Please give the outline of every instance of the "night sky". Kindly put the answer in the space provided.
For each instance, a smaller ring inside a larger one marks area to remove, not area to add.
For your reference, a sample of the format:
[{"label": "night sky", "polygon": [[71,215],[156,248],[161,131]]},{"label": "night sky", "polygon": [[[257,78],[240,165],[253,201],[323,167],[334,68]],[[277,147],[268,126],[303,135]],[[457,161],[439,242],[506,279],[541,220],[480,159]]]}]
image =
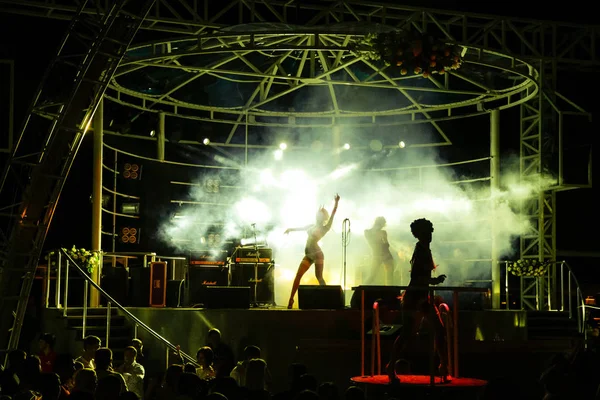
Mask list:
[{"label": "night sky", "polygon": [[[15,131],[19,130],[39,78],[53,55],[58,41],[66,29],[66,22],[5,14],[0,11],[0,58],[14,59],[16,68]],[[74,245],[88,247],[91,240],[90,216],[91,212],[90,198],[91,190],[91,134],[86,140],[78,156],[61,198],[45,248]],[[558,249],[576,251],[598,251],[597,238],[598,217],[594,204],[597,194],[597,188],[558,193]],[[528,18],[559,20],[580,23],[591,22],[596,16],[592,13],[577,14],[578,8],[561,7],[554,10],[549,7],[542,11],[539,7],[531,7],[531,11],[505,8],[505,3],[489,2],[445,2],[429,2],[429,7],[463,11],[506,14]],[[599,93],[598,78],[591,74],[571,72],[559,76],[560,92],[578,102],[586,109],[597,115],[597,101],[593,100],[592,93]],[[502,113],[502,155],[518,154],[518,107]],[[591,271],[598,259],[577,258],[570,261],[580,275],[598,282],[597,273]],[[454,134],[452,138],[456,152],[468,155],[473,150],[469,138]],[[578,136],[571,147],[584,143],[591,144],[596,129],[595,124],[573,134]],[[408,5],[425,6],[423,2],[403,2]],[[459,120],[454,130],[459,132],[461,128]]]}]

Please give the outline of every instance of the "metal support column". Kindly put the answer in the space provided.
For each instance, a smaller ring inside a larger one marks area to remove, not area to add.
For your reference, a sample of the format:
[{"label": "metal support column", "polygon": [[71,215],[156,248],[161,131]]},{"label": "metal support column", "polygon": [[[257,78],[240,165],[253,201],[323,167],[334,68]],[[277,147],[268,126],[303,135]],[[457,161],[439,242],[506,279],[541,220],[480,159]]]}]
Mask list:
[{"label": "metal support column", "polygon": [[159,115],[159,119],[157,133],[157,158],[160,162],[165,160],[165,113],[161,112]]},{"label": "metal support column", "polygon": [[[102,248],[102,197],[103,175],[103,100],[100,100],[92,121],[93,133],[93,179],[92,183],[93,187],[92,192],[92,236],[91,251],[100,251]],[[98,307],[100,303],[100,295],[98,291],[93,289],[90,296],[90,307]],[[101,265],[94,269],[91,275],[92,279],[98,284],[100,284],[100,273]]]},{"label": "metal support column", "polygon": [[496,208],[497,194],[500,188],[500,110],[492,110],[490,114],[490,162],[491,210],[492,214],[491,233],[491,268],[492,290],[492,309],[500,309],[501,285],[501,267],[499,261],[497,240],[496,217]]}]

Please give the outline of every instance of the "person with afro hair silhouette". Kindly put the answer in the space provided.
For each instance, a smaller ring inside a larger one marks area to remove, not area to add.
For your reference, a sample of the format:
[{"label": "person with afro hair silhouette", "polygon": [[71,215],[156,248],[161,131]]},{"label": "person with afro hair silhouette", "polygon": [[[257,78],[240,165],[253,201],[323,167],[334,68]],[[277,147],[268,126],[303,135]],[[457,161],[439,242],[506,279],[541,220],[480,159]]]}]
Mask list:
[{"label": "person with afro hair silhouette", "polygon": [[432,222],[426,219],[422,218],[412,222],[410,226],[412,234],[417,240],[411,261],[410,283],[404,294],[402,301],[402,306],[405,322],[401,333],[395,341],[387,371],[391,383],[397,382],[398,378],[395,371],[396,362],[401,359],[401,354],[410,340],[415,338],[421,327],[426,326],[435,334],[435,347],[440,361],[439,372],[443,382],[449,382],[448,369],[448,356],[446,338],[446,332],[438,310],[433,301],[430,301],[427,286],[443,283],[447,275],[441,275],[437,277],[432,277],[432,272],[435,268],[430,246],[434,230]]}]

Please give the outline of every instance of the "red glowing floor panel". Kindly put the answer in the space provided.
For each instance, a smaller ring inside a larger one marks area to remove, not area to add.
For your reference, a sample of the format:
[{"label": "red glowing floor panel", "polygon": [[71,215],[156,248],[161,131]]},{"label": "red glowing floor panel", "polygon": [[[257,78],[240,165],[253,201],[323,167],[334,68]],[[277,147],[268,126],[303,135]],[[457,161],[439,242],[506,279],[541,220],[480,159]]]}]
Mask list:
[{"label": "red glowing floor panel", "polygon": [[[452,381],[448,383],[442,383],[440,377],[435,377],[435,384],[446,387],[483,387],[488,383],[483,380],[471,378],[452,378]],[[430,385],[430,376],[426,375],[400,375],[398,377],[400,381],[400,385],[426,386]],[[389,379],[387,375],[375,375],[373,376],[360,376],[351,378],[351,382],[372,385],[386,385],[389,383]]]}]

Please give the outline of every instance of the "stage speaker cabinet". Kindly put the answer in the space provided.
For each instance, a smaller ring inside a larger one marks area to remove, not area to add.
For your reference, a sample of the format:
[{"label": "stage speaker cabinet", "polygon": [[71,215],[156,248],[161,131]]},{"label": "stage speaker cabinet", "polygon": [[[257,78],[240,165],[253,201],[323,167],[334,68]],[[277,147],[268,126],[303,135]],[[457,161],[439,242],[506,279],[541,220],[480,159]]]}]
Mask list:
[{"label": "stage speaker cabinet", "polygon": [[187,296],[186,303],[191,306],[205,304],[208,297],[207,288],[212,287],[225,287],[229,285],[229,269],[225,266],[204,266],[190,265],[188,268],[188,275],[186,280],[187,284]]},{"label": "stage speaker cabinet", "polygon": [[[270,263],[269,264],[261,263],[257,264],[240,263],[232,265],[231,278],[231,285],[243,287],[248,286],[251,288],[251,293],[252,303],[275,305],[274,296],[274,264]],[[254,298],[255,292],[255,284],[256,286],[256,298]]]},{"label": "stage speaker cabinet", "polygon": [[167,262],[150,262],[150,307],[166,307],[167,274]]},{"label": "stage speaker cabinet", "polygon": [[337,285],[327,285],[323,286],[317,285],[300,285],[298,291],[299,309],[341,309],[345,308],[344,294],[341,286]]},{"label": "stage speaker cabinet", "polygon": [[205,308],[216,309],[246,309],[250,308],[251,296],[251,288],[247,287],[227,286],[229,287],[215,286],[208,286],[206,289],[206,298],[204,304]]},{"label": "stage speaker cabinet", "polygon": [[351,309],[361,310],[361,292],[364,291],[365,297],[365,310],[372,310],[375,301],[380,300],[383,306],[390,310],[401,310],[401,302],[399,298],[401,294],[401,290],[394,286],[359,286],[360,289],[357,288],[352,295],[350,303]]}]

